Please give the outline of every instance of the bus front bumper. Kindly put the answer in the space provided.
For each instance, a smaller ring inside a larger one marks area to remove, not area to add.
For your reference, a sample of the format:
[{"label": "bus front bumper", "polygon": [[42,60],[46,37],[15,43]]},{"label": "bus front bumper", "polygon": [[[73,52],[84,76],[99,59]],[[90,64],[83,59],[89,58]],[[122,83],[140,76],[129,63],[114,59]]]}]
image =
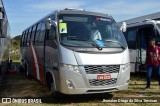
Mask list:
[{"label": "bus front bumper", "polygon": [[[97,78],[97,74],[90,74],[82,73],[85,71],[83,71],[80,73],[78,73],[70,71],[66,71],[65,69],[61,69],[60,73],[61,73],[60,81],[60,85],[56,87],[60,87],[56,90],[64,94],[83,94],[100,93],[111,92],[123,90],[127,90],[128,88],[129,81],[130,77],[130,68],[129,68],[125,71],[122,70],[122,67],[120,67],[120,69],[119,73],[110,73],[110,74],[112,78],[116,78],[116,83],[114,80],[112,84],[111,85],[109,81],[108,85],[107,82],[104,86],[103,83],[101,86],[101,82],[100,80],[100,85],[95,85],[97,84],[97,80],[94,80],[93,82],[94,84],[91,83],[89,79],[95,79]],[[83,70],[82,68],[81,70]]]},{"label": "bus front bumper", "polygon": [[128,83],[125,84],[120,86],[109,87],[105,88],[76,88],[70,89],[68,88],[67,90],[61,91],[61,93],[66,94],[72,94],[70,95],[79,94],[87,94],[102,93],[113,92],[123,90],[127,90],[128,88]]}]

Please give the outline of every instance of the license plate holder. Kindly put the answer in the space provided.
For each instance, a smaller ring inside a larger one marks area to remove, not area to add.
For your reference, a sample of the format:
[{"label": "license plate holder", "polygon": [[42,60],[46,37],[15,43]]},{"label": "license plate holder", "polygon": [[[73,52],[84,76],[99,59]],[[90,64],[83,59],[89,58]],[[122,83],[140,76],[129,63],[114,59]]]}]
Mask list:
[{"label": "license plate holder", "polygon": [[110,74],[106,74],[104,75],[97,75],[97,80],[110,80],[111,79],[111,75]]}]

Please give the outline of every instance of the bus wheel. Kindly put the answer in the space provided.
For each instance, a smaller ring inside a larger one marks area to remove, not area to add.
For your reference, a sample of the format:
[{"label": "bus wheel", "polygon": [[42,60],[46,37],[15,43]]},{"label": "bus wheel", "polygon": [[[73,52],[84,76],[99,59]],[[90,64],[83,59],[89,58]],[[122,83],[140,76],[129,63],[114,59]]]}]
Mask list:
[{"label": "bus wheel", "polygon": [[55,88],[53,82],[49,85],[51,85],[50,89],[52,93],[52,96],[55,97],[57,96],[57,91],[56,93]]},{"label": "bus wheel", "polygon": [[57,91],[55,89],[54,82],[51,76],[52,75],[48,75],[47,78],[47,86],[51,92],[52,96],[53,97],[57,97],[58,95]]}]

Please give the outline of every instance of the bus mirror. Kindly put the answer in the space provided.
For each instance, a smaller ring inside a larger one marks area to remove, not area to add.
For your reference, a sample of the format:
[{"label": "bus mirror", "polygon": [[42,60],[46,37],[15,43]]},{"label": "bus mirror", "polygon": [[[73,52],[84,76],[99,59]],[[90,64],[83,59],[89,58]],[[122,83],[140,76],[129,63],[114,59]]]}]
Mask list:
[{"label": "bus mirror", "polygon": [[127,26],[126,22],[122,22],[122,24],[120,28],[120,29],[122,32],[126,32],[127,28]]},{"label": "bus mirror", "polygon": [[1,34],[1,38],[6,38],[7,34],[8,25],[8,21],[6,19],[2,19],[0,20],[1,22],[1,29],[2,33]]},{"label": "bus mirror", "polygon": [[57,26],[56,25],[58,24],[54,21],[50,19],[52,18],[47,18],[45,22],[45,25],[46,29],[50,30],[51,29],[51,25]]},{"label": "bus mirror", "polygon": [[46,18],[45,24],[45,28],[48,30],[52,29],[51,28],[51,19],[49,17],[47,20]]}]

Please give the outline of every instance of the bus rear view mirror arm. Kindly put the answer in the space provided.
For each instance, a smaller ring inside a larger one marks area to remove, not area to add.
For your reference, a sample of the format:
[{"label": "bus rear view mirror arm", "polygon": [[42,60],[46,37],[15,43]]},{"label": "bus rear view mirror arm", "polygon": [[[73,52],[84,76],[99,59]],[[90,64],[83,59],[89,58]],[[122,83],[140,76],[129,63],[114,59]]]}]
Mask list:
[{"label": "bus rear view mirror arm", "polygon": [[122,22],[122,24],[120,28],[120,29],[122,32],[126,32],[127,28],[127,26],[126,22]]},{"label": "bus rear view mirror arm", "polygon": [[51,25],[57,26],[57,23],[54,21],[50,19],[52,18],[47,18],[45,21],[45,25],[46,29],[50,30],[51,29]]}]

